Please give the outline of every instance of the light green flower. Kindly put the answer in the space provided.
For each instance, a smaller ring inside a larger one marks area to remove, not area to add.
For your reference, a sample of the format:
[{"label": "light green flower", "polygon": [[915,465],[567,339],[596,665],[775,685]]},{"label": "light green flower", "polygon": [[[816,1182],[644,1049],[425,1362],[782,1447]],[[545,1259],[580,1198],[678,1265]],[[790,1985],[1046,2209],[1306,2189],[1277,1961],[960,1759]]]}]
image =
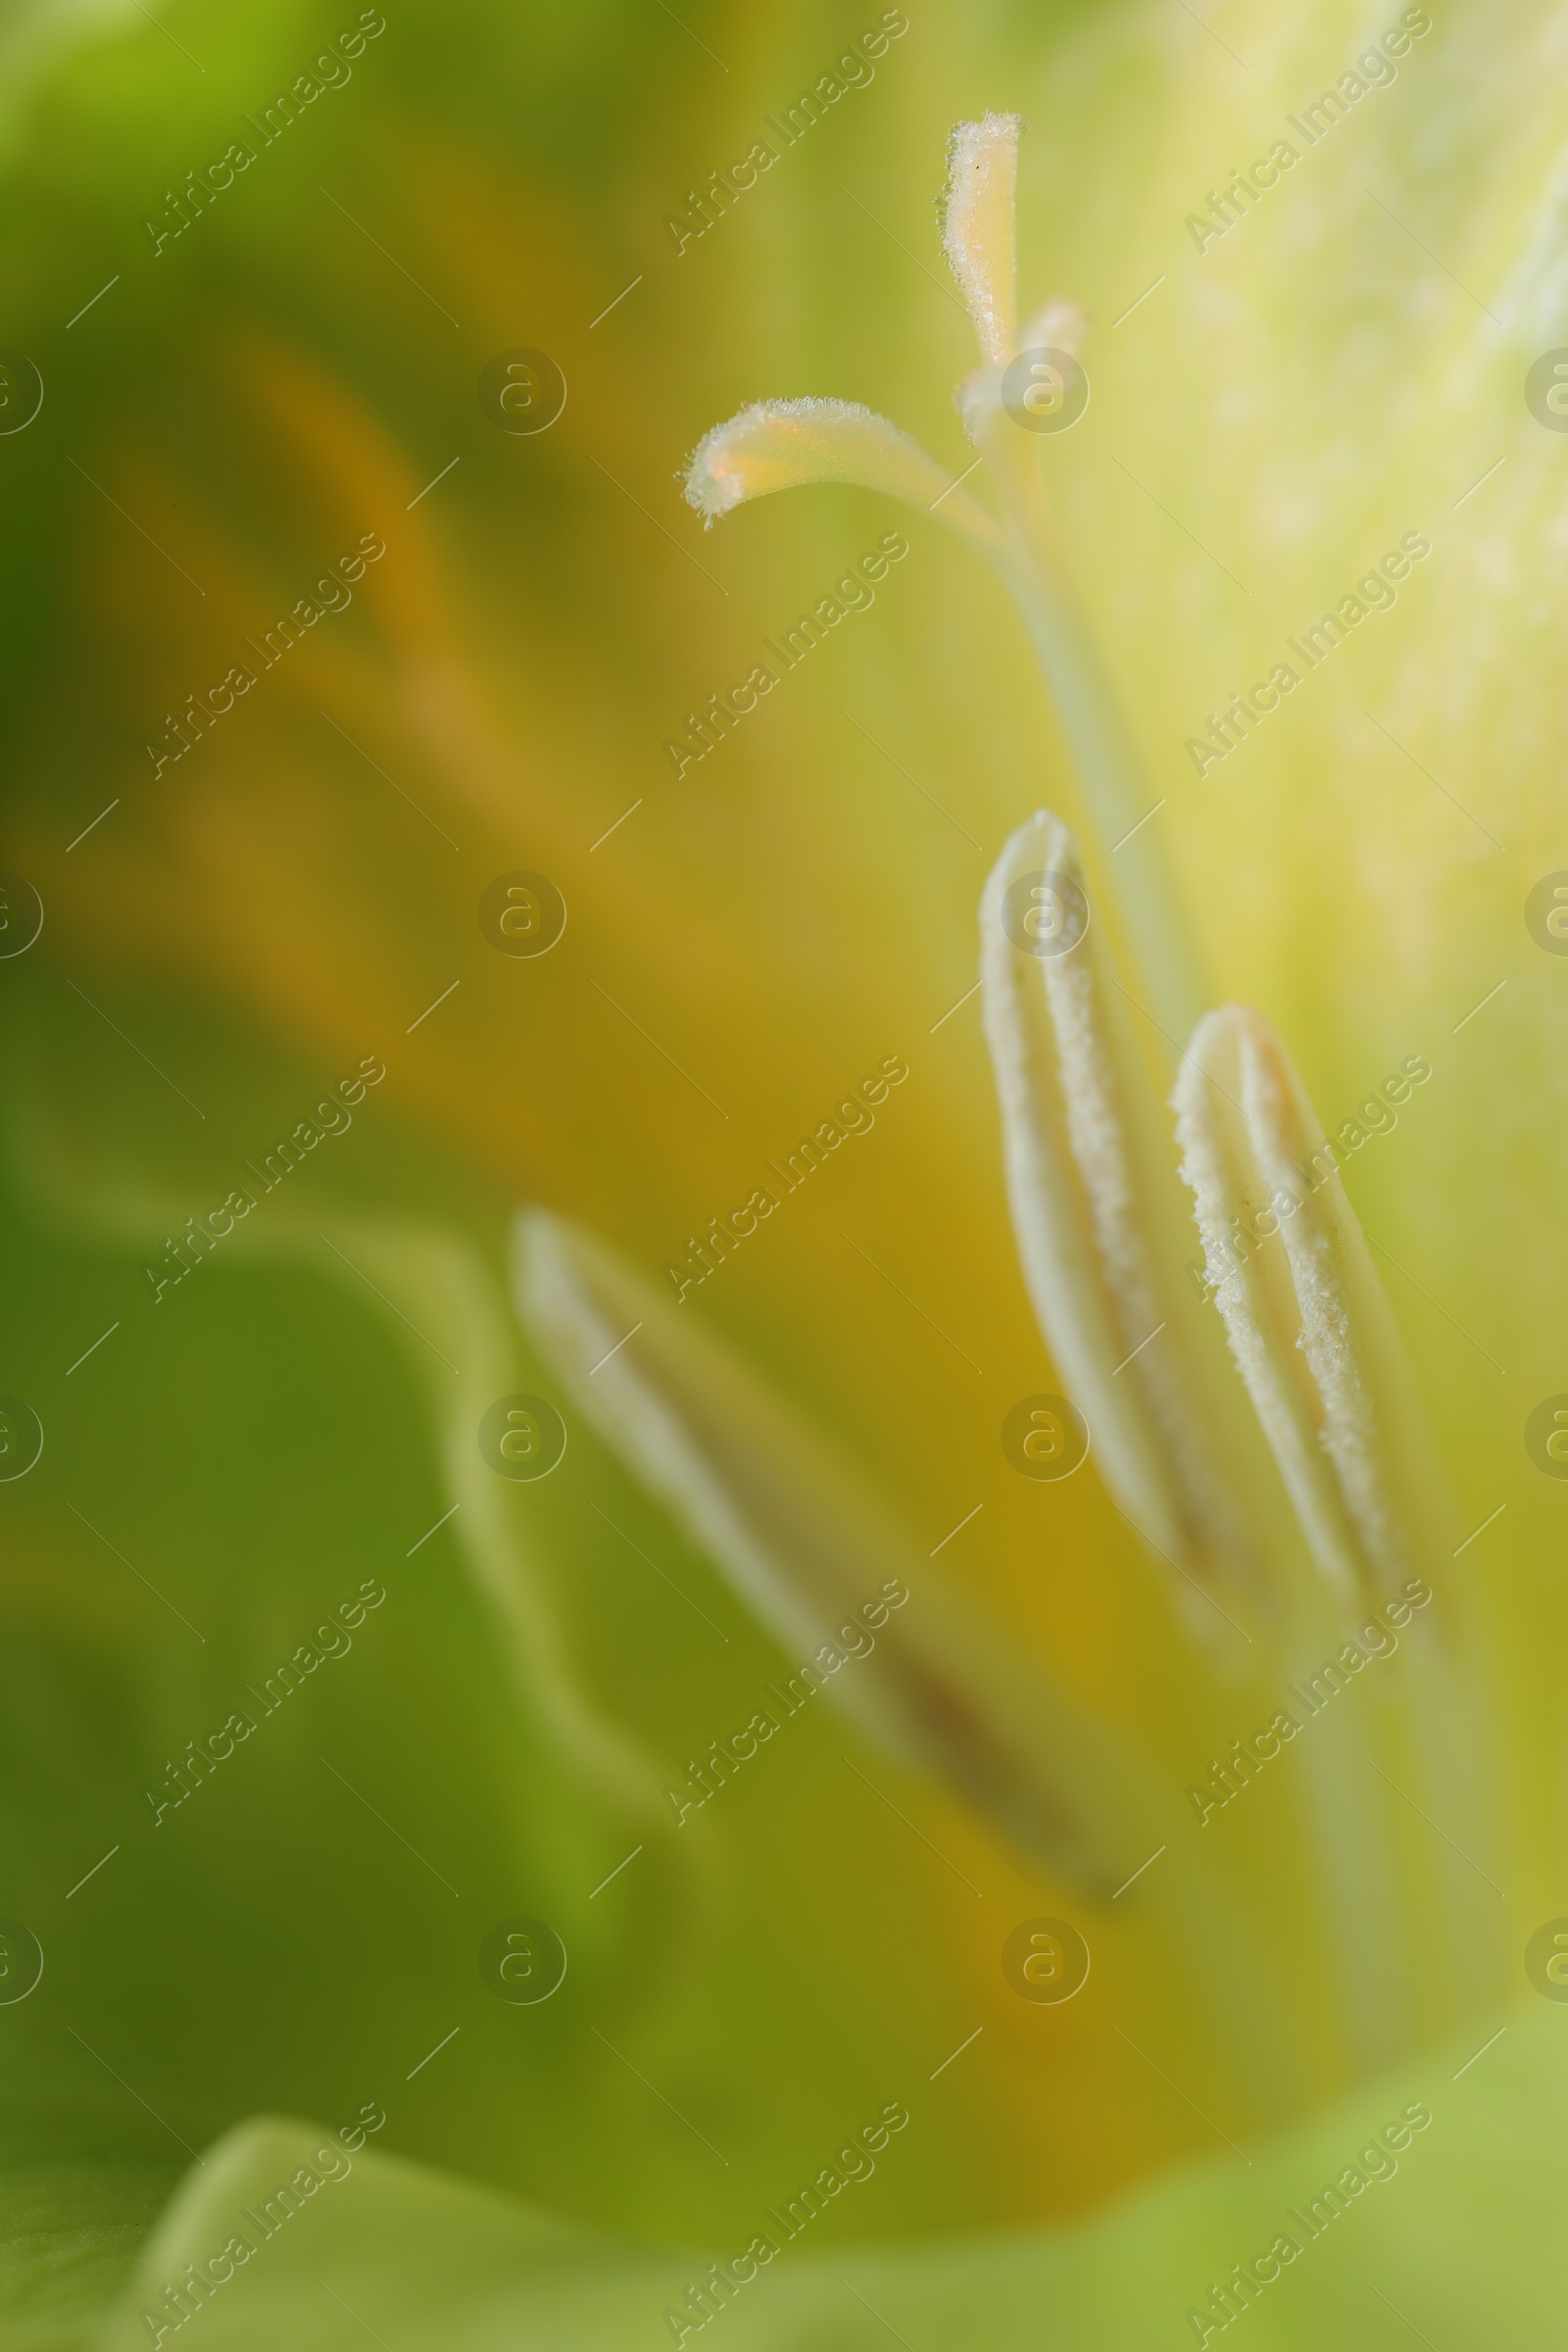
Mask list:
[{"label": "light green flower", "polygon": [[[8,311],[50,394],[36,427],[0,441],[18,763],[3,862],[38,883],[48,922],[9,988],[5,1391],[40,1405],[45,1455],[0,1496],[8,1533],[3,1993],[40,1938],[44,1978],[0,2013],[8,2339],[25,2347],[626,2345],[1141,2345],[1550,2341],[1559,2016],[1537,1936],[1562,1908],[1558,1482],[1525,1423],[1564,1389],[1551,935],[1520,909],[1567,861],[1554,813],[1562,440],[1520,390],[1563,326],[1557,14],[1069,12],[1042,26],[913,18],[852,50],[815,17],[647,24],[629,8],[560,20],[473,1],[391,15],[167,244],[141,224],[343,28],[308,6],[17,19]],[[367,536],[386,547],[210,727],[188,708],[243,645]],[[531,338],[563,357],[571,398],[549,435],[501,435],[472,395],[481,362]],[[522,866],[563,883],[571,920],[548,958],[499,956],[473,914],[485,884]],[[560,1469],[513,1482],[476,1439],[489,1408],[562,1414]],[[918,224],[947,122],[1002,100],[953,136],[941,287]],[[1030,429],[1084,368],[1093,398],[1070,431]],[[716,160],[777,138],[753,182]]]}]

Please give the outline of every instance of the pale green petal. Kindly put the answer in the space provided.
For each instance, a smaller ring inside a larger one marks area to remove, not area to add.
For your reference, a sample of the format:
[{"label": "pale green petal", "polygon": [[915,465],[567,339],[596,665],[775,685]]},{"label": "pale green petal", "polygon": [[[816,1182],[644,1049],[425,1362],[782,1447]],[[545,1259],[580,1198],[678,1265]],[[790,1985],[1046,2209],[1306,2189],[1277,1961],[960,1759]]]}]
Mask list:
[{"label": "pale green petal", "polygon": [[[217,2256],[235,2232],[256,2249],[203,2303],[191,2341],[223,2352],[344,2352],[374,2337],[397,2352],[639,2352],[679,2338],[665,2314],[687,2308],[687,2346],[699,2340],[688,2292],[764,2233],[782,2250],[719,2306],[720,2342],[740,2352],[881,2352],[891,2334],[920,2352],[945,2343],[968,2352],[1016,2352],[1019,2344],[1066,2342],[1077,2352],[1158,2352],[1202,2338],[1191,2316],[1241,2264],[1274,2272],[1250,2291],[1242,2341],[1255,2352],[1386,2352],[1406,2340],[1524,2352],[1558,2341],[1557,2169],[1544,2152],[1561,2148],[1568,2056],[1555,2012],[1492,2016],[1464,2039],[1403,2065],[1272,2146],[1227,2152],[1070,2231],[837,2253],[832,2210],[808,2222],[792,2247],[774,2217],[801,2184],[786,2178],[751,2232],[700,2253],[663,2252],[596,2236],[451,2178],[364,2151],[344,2178],[324,2179],[266,2239],[252,2219],[302,2165],[338,2174],[342,2157],[316,2164],[327,2134],[298,2122],[260,2122],[230,2135],[188,2180],[148,2248],[120,2314],[92,2352],[143,2352],[155,2335],[143,2318],[190,2266]],[[936,2097],[922,2085],[907,2094],[908,2133],[941,2129]],[[1284,2235],[1294,2249],[1284,2267],[1269,2252]]]},{"label": "pale green petal", "polygon": [[76,2352],[122,2290],[180,2173],[180,2163],[99,2156],[91,2160],[39,2159],[36,2138],[25,2144],[19,2139],[0,2166],[0,2338],[10,2352]]}]

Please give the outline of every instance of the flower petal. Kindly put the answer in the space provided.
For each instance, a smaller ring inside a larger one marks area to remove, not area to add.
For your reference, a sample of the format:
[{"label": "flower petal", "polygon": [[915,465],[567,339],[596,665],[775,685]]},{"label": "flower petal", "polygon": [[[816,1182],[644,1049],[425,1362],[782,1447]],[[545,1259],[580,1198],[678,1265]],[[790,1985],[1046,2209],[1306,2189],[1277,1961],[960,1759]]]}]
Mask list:
[{"label": "flower petal", "polygon": [[[1044,2337],[1088,2352],[1119,2352],[1177,2341],[1214,2344],[1231,2317],[1247,2314],[1255,2352],[1331,2342],[1342,2352],[1379,2352],[1408,2337],[1458,2345],[1530,2346],[1557,2341],[1560,2280],[1542,2248],[1551,2242],[1559,2195],[1549,2151],[1559,2146],[1568,2061],[1557,2019],[1539,2008],[1533,2016],[1483,2015],[1457,2036],[1238,2161],[1224,2151],[1069,2231],[992,2233],[982,2240],[817,2250],[813,2222],[759,2212],[750,2254],[743,2231],[699,2253],[602,2236],[452,2175],[366,2148],[347,2177],[326,2180],[200,2303],[200,2341],[217,2352],[332,2352],[372,2335],[404,2352],[548,2352],[566,2344],[637,2352],[657,2339],[693,2348],[707,2313],[722,2316],[731,2352],[790,2352],[830,2343],[851,2352],[877,2352],[890,2338],[996,2352]],[[229,2134],[187,2180],[149,2244],[102,2352],[147,2347],[168,2286],[218,2258],[234,2232],[261,2237],[250,2217],[312,2161],[326,2135],[301,2122],[266,2119]],[[923,2084],[902,2094],[910,2132],[943,2127]]]}]

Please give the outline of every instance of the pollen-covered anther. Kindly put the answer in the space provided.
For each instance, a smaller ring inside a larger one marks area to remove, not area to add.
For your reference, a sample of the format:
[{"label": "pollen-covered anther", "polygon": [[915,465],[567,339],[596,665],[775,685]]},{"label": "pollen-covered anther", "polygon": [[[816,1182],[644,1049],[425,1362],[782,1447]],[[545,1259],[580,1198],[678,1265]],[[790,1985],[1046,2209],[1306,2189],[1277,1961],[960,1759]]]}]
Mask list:
[{"label": "pollen-covered anther", "polygon": [[796,1656],[814,1656],[863,1602],[882,1594],[874,1655],[833,1679],[838,1701],[906,1764],[939,1775],[978,1805],[1023,1849],[1081,1888],[1108,1897],[1160,1831],[1164,1795],[1133,1749],[1019,1656],[1014,1646],[904,1533],[850,1466],[776,1390],[699,1321],[654,1292],[600,1242],[538,1209],[517,1222],[516,1302],[536,1345],[579,1411],[729,1580],[738,1595]]},{"label": "pollen-covered anther", "polygon": [[1232,1004],[1207,1015],[1196,1032],[1173,1095],[1183,1160],[1214,1295],[1235,1356],[1318,1567],[1347,1599],[1388,1590],[1391,1579],[1409,1572],[1412,1531],[1432,1483],[1410,1452],[1420,1421],[1382,1288],[1338,1175],[1338,1147],[1327,1141],[1278,1038],[1257,1012]]},{"label": "pollen-covered anther", "polygon": [[1018,115],[989,113],[979,122],[959,122],[951,135],[942,236],[948,261],[975,326],[983,359],[995,367],[1004,367],[1016,351],[1014,205],[1018,141],[1023,125]]},{"label": "pollen-covered anther", "polygon": [[1091,1424],[1102,1474],[1134,1525],[1184,1574],[1247,1581],[1252,1571],[1242,1516],[1216,1470],[1217,1457],[1232,1450],[1213,1425],[1227,1413],[1210,1372],[1194,1360],[1191,1302],[1180,1291],[1180,1195],[1169,1146],[1156,1125],[1156,1094],[1121,1011],[1106,941],[1096,934],[1076,844],[1065,826],[1043,811],[1012,835],[987,886],[981,911],[985,1017],[1003,1116],[1008,1195],[1026,1281],[1051,1354]]},{"label": "pollen-covered anther", "polygon": [[881,491],[935,515],[994,556],[1001,542],[998,526],[978,501],[907,434],[862,404],[828,397],[760,400],[708,432],[693,453],[682,478],[686,499],[709,525],[750,500],[811,483],[847,482]]}]

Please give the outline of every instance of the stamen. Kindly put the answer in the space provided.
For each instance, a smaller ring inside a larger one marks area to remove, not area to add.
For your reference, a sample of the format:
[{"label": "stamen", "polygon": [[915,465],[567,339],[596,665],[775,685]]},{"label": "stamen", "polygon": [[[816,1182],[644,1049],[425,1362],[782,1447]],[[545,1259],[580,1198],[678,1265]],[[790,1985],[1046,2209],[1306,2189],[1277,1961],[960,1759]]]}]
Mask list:
[{"label": "stamen", "polygon": [[1048,348],[1061,351],[1073,357],[1079,356],[1089,331],[1090,316],[1079,303],[1062,297],[1053,297],[1024,327],[1019,336],[1019,350]]},{"label": "stamen", "polygon": [[[959,411],[998,494],[1000,523],[898,429],[855,403],[760,402],[706,437],[690,464],[685,492],[709,522],[748,499],[809,480],[860,482],[936,513],[996,564],[1029,627],[1078,783],[1089,858],[1110,919],[1039,955],[1012,894],[1044,912],[1088,894],[1072,837],[1043,814],[1009,840],[982,905],[982,969],[1014,1224],[1035,1311],[1063,1381],[1084,1406],[1107,1491],[1172,1565],[1211,1631],[1225,1576],[1272,1603],[1266,1649],[1280,1684],[1306,1671],[1351,1603],[1387,1601],[1413,1563],[1451,1552],[1417,1403],[1386,1304],[1321,1133],[1280,1048],[1258,1016],[1230,1007],[1201,1021],[1176,1089],[1179,1140],[1222,1320],[1210,1318],[1188,1288],[1186,1207],[1158,1111],[1161,1032],[1173,1062],[1209,997],[1166,866],[1158,808],[1080,606],[1044,488],[1055,444],[1004,405],[1003,378],[1017,350],[1013,212],[1019,120],[995,114],[954,131],[943,238],[979,340],[981,364],[959,390]],[[788,1642],[808,1643],[888,1574],[909,1588],[910,1607],[891,1615],[869,1675],[835,1686],[876,1717],[887,1739],[974,1796],[1030,1853],[1113,1896],[1164,1838],[1159,1786],[1129,1740],[1106,1736],[982,1624],[808,1430],[713,1340],[581,1237],[537,1217],[521,1233],[522,1311],[583,1410]],[[1386,2052],[1408,2021],[1411,1967],[1396,1936],[1398,1840],[1358,1764],[1363,1731],[1347,1709],[1310,1733],[1302,1777],[1360,2056]],[[1295,2050],[1256,2006],[1273,1963],[1244,1956],[1249,1932],[1202,1836],[1162,1884],[1210,1994],[1261,2075]],[[1463,1823],[1484,1778],[1439,1644],[1418,1621],[1388,1683],[1387,1717],[1437,1794],[1431,1819]],[[1431,1939],[1494,1983],[1465,1886]],[[1088,321],[1059,298],[1030,318],[1022,346],[1078,353]],[[1111,931],[1130,986],[1111,968]]]},{"label": "stamen", "polygon": [[1019,116],[991,113],[977,122],[960,122],[951,134],[943,236],[948,262],[973,320],[984,360],[999,368],[1006,365],[1015,350],[1015,276],[1014,232],[1017,145],[1023,125]]},{"label": "stamen", "polygon": [[1108,1904],[1160,1846],[1181,1842],[1184,1867],[1148,1880],[1146,1899],[1166,1914],[1172,1962],[1244,2063],[1267,2082],[1292,2066],[1267,1990],[1267,1957],[1226,1879],[1218,1849],[1194,1839],[1190,1809],[1167,1771],[1150,1761],[1135,1733],[1104,1725],[1020,1654],[1018,1642],[979,1614],[798,1415],[710,1330],[644,1284],[596,1241],[537,1210],[515,1225],[517,1303],[542,1354],[607,1443],[703,1548],[798,1658],[815,1654],[844,1628],[843,1649],[857,1646],[849,1617],[880,1595],[889,1603],[871,1653],[831,1669],[825,1688],[903,1762],[938,1776],[984,1812],[1027,1857],[1084,1897]]},{"label": "stamen", "polygon": [[744,502],[784,489],[821,482],[849,482],[885,492],[947,522],[995,559],[1003,546],[999,527],[987,511],[909,436],[861,404],[826,398],[759,401],[710,431],[694,451],[683,479],[686,498],[710,525]]},{"label": "stamen", "polygon": [[[1043,811],[1012,835],[988,883],[981,910],[985,1017],[1003,1115],[1009,1199],[1026,1282],[1051,1354],[1091,1426],[1102,1475],[1133,1524],[1184,1574],[1250,1576],[1251,1554],[1241,1514],[1215,1471],[1203,1420],[1226,1422],[1227,1404],[1194,1323],[1197,1298],[1183,1295],[1179,1197],[1173,1153],[1154,1126],[1155,1092],[1114,991],[1108,942],[1093,922],[1075,841],[1054,817]],[[1043,908],[1057,926],[1054,934],[1028,929]]]},{"label": "stamen", "polygon": [[1338,1176],[1337,1147],[1327,1142],[1282,1046],[1259,1014],[1232,1004],[1204,1017],[1183,1064],[1174,1094],[1185,1179],[1193,1192],[1211,1283],[1235,1357],[1321,1573],[1347,1601],[1381,1597],[1411,1569],[1411,1533],[1428,1519],[1435,1483],[1427,1470],[1410,1381],[1375,1269]]},{"label": "stamen", "polygon": [[[1043,492],[1040,435],[1022,430],[1003,405],[1004,372],[1019,347],[1015,330],[1015,184],[1020,117],[989,114],[980,122],[959,123],[952,135],[944,237],[949,262],[974,321],[984,364],[958,387],[957,403],[967,435],[984,457],[1000,497],[1005,540],[1000,565],[1030,628],[1084,792],[1087,813],[1103,849],[1128,841],[1120,881],[1131,906],[1140,959],[1162,1019],[1185,1034],[1205,1001],[1156,837],[1131,838],[1131,830],[1152,800],[1081,612]],[[1076,303],[1054,297],[1031,319],[1025,348],[1048,345],[1076,355],[1087,331],[1087,317]]]},{"label": "stamen", "polygon": [[846,1661],[827,1685],[842,1703],[904,1761],[953,1783],[1028,1853],[1084,1889],[1108,1896],[1170,1826],[1159,1783],[1130,1748],[1016,1656],[1016,1647],[981,1616],[808,1425],[708,1328],[649,1288],[599,1243],[542,1211],[528,1212],[515,1228],[518,1307],[545,1358],[610,1447],[654,1492],[795,1657],[813,1657],[869,1602],[887,1609],[870,1655]]},{"label": "stamen", "polygon": [[[1155,829],[1137,830],[1152,800],[1071,587],[1040,483],[1040,436],[1020,430],[1002,406],[1002,372],[1015,351],[1014,197],[1019,117],[994,114],[953,131],[944,231],[947,255],[975,323],[985,364],[958,391],[968,436],[984,457],[1003,503],[1002,523],[898,427],[858,404],[830,399],[772,400],[754,404],[705,436],[689,463],[684,482],[686,498],[710,524],[749,499],[810,482],[847,481],[881,490],[936,515],[994,563],[1018,604],[1040,659],[1102,847],[1125,844],[1118,876],[1130,909],[1142,979],[1165,1027],[1185,1036],[1206,1001]],[[1088,324],[1078,306],[1057,298],[1036,316],[1029,333],[1075,354]]]}]

